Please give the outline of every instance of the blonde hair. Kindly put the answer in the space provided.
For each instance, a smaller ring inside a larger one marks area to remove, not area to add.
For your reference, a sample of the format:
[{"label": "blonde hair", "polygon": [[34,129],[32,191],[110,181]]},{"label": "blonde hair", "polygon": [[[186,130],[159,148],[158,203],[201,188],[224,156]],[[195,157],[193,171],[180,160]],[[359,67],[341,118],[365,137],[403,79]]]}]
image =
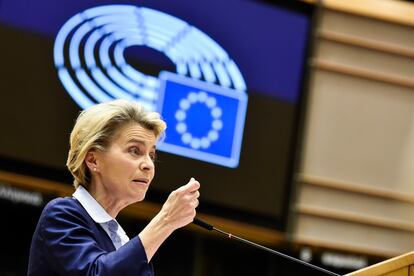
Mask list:
[{"label": "blonde hair", "polygon": [[106,150],[113,138],[119,128],[128,123],[137,123],[154,133],[157,139],[163,134],[167,124],[163,121],[158,113],[145,110],[143,106],[136,102],[132,102],[125,100],[116,100],[95,105],[88,109],[81,112],[70,135],[70,147],[67,160],[66,165],[74,178],[74,185],[76,189],[80,184],[88,188],[91,178],[89,169],[84,161],[88,152],[93,149]]}]

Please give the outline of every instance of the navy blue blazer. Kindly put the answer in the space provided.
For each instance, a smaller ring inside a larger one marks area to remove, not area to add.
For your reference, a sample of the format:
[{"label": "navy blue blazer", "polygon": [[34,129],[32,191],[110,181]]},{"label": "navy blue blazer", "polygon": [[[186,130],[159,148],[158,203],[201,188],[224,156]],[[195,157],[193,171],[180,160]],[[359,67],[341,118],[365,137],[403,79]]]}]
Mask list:
[{"label": "navy blue blazer", "polygon": [[44,208],[33,236],[30,251],[28,270],[28,275],[33,276],[64,275],[76,276],[95,275],[149,276],[154,274],[152,264],[148,263],[145,251],[140,239],[136,236],[116,251],[110,238],[100,225],[96,224],[79,202],[74,198],[58,198],[49,202]]}]

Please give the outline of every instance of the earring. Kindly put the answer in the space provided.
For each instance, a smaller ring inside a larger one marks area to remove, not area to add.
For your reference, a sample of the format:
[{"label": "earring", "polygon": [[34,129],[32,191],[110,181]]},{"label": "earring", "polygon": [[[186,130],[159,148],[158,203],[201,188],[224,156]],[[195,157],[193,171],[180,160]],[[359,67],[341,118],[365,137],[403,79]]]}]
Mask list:
[{"label": "earring", "polygon": [[93,171],[95,171],[96,173],[97,170],[95,166],[93,169]]}]

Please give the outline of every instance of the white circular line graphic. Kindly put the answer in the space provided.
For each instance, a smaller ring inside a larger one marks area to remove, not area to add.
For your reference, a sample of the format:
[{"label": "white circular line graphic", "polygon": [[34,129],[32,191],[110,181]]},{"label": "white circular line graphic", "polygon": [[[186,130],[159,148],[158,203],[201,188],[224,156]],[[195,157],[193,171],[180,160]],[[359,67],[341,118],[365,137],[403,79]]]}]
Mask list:
[{"label": "white circular line graphic", "polygon": [[[145,46],[164,53],[174,64],[178,74],[231,88],[242,93],[246,91],[245,82],[237,66],[222,47],[206,34],[195,27],[176,17],[153,9],[128,5],[106,5],[88,9],[73,16],[62,26],[57,35],[54,46],[54,59],[60,80],[67,91],[80,107],[86,108],[97,103],[119,98],[137,100],[150,110],[155,110],[160,82],[157,76],[146,75],[133,67],[125,60],[124,53],[125,49],[132,46]],[[215,100],[199,93],[197,101],[204,102],[210,108],[215,105]],[[194,147],[208,147],[207,139],[188,143]],[[182,110],[189,108],[188,103],[179,103]]]},{"label": "white circular line graphic", "polygon": [[[190,92],[185,99],[180,100],[180,109],[177,110],[175,114],[175,118],[177,121],[175,128],[178,133],[181,134],[181,141],[185,144],[189,145],[191,148],[196,149],[202,148],[205,149],[209,148],[212,142],[216,141],[219,137],[219,130],[223,127],[223,123],[221,117],[222,112],[220,107],[216,106],[216,100],[214,97],[208,96],[206,92],[202,91],[197,92]],[[191,108],[192,104],[202,103],[209,109],[212,116],[213,120],[211,127],[207,135],[199,138],[193,137],[192,134],[187,131],[188,127],[185,121],[187,114],[187,110]]]}]

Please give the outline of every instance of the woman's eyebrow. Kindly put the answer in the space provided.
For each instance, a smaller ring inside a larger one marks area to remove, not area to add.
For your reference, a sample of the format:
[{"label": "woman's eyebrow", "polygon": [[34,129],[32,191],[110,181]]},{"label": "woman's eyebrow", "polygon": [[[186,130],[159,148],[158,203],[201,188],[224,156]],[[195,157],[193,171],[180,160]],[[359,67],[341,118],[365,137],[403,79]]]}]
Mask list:
[{"label": "woman's eyebrow", "polygon": [[[131,139],[126,142],[129,144],[131,143],[135,143],[145,146],[148,144],[146,143],[145,142],[145,141],[134,138]],[[152,149],[156,150],[156,145],[154,145],[153,144]]]}]

